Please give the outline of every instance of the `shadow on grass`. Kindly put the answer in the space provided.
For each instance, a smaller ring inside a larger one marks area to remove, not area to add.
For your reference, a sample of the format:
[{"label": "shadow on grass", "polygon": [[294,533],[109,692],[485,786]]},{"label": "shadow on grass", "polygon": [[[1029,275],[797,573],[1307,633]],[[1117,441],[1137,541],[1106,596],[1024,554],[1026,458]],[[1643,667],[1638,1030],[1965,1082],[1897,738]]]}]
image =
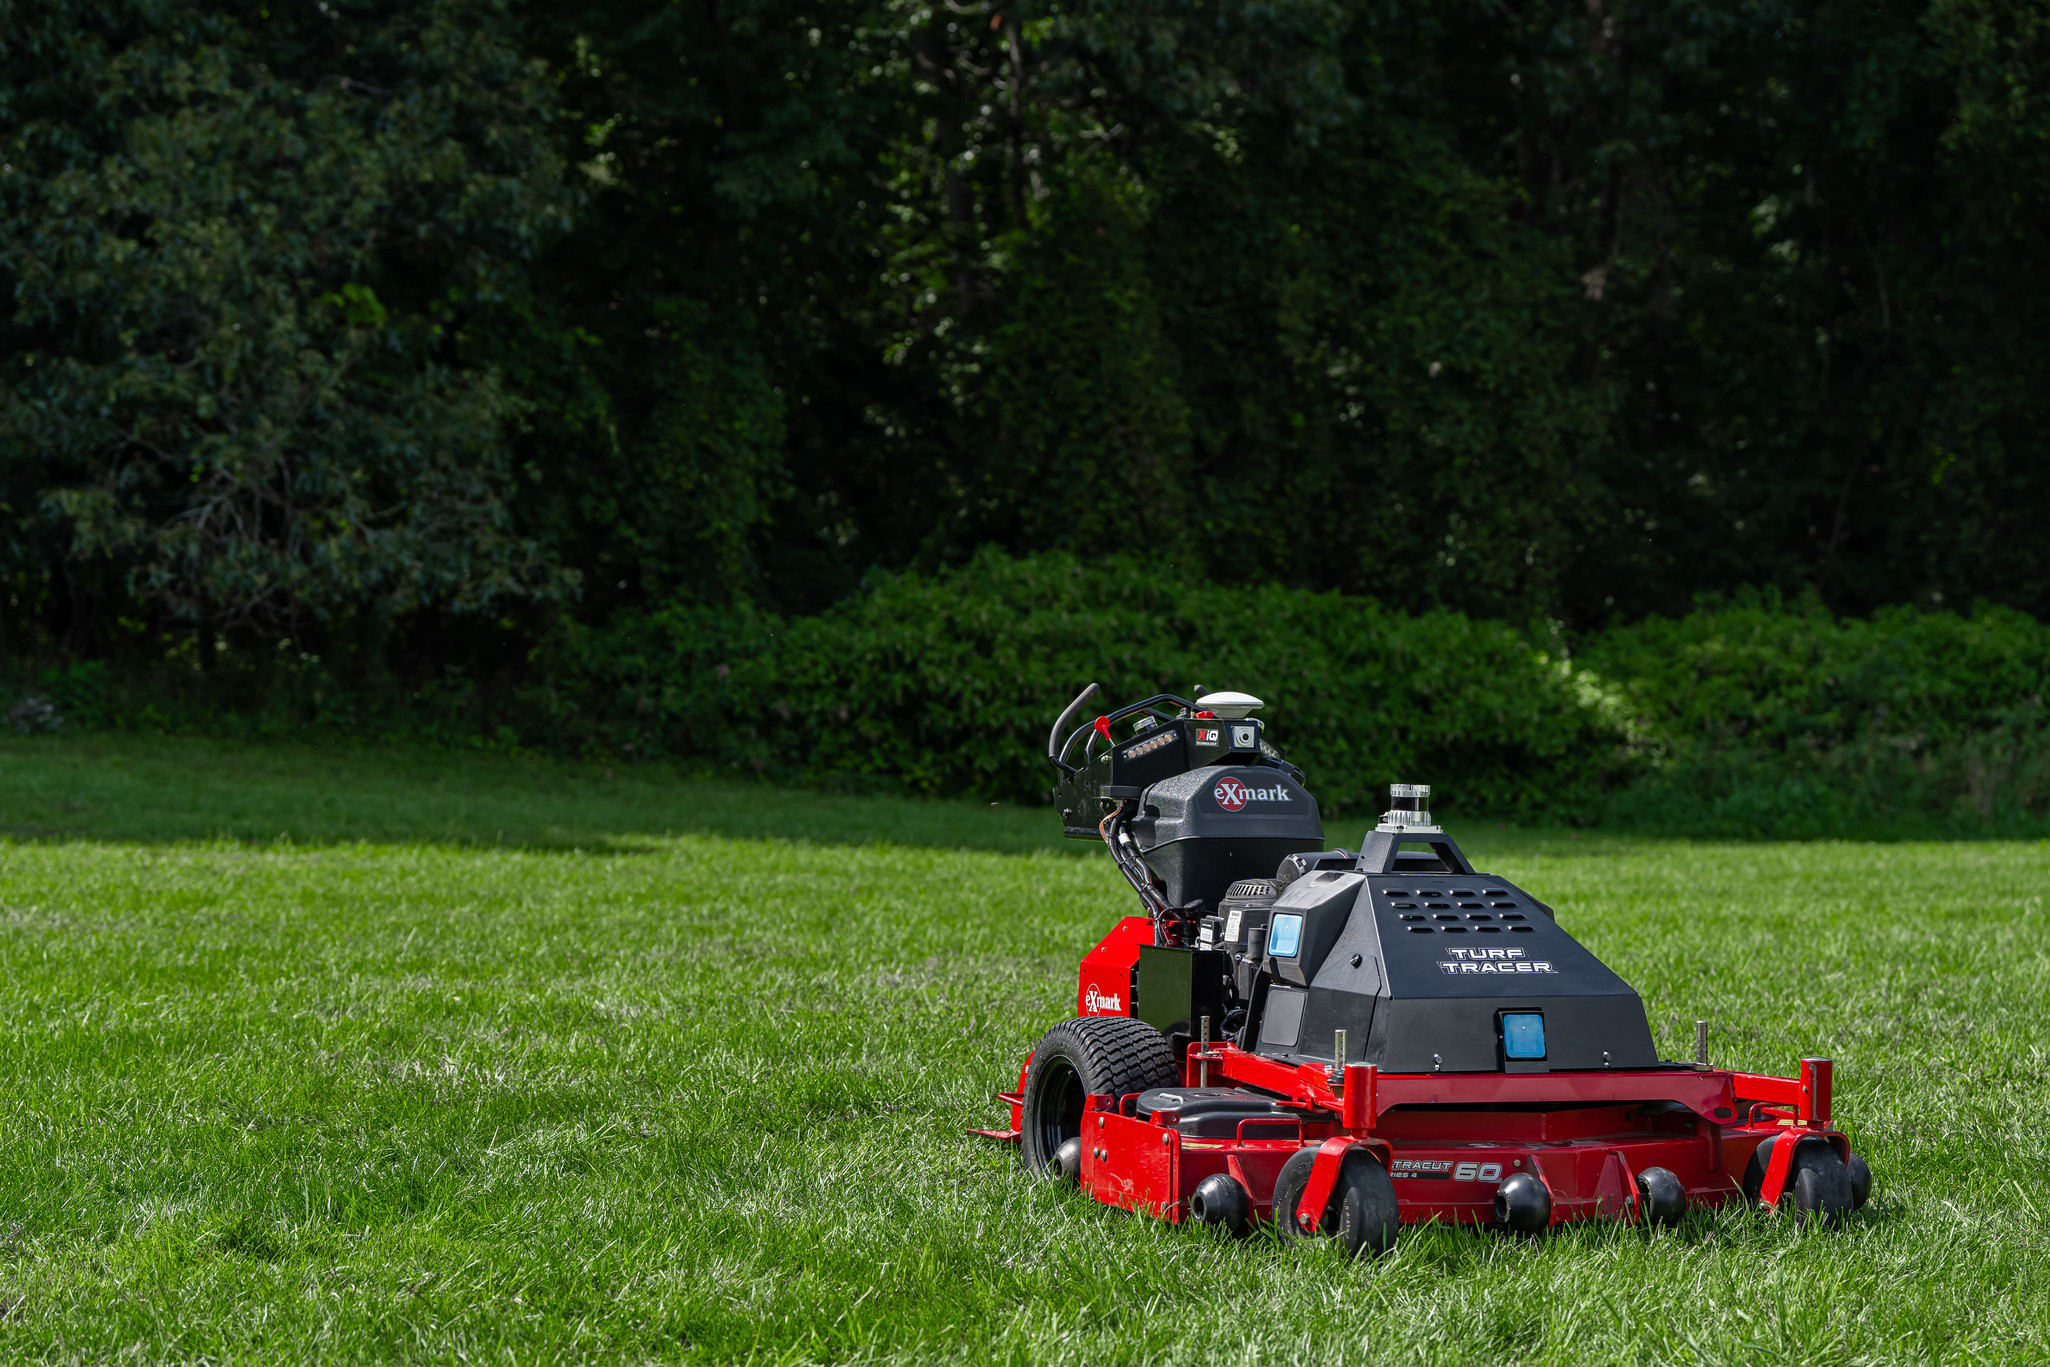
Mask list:
[{"label": "shadow on grass", "polygon": [[[197,738],[98,735],[29,739],[0,737],[0,840],[177,843],[220,840],[256,845],[408,844],[629,856],[654,851],[663,838],[696,835],[834,845],[886,845],[1013,854],[1046,851],[1085,858],[1101,854],[1094,842],[1064,840],[1048,807],[909,797],[890,792],[814,792],[730,779],[693,778],[662,764],[626,765],[400,747],[270,744]],[[1477,861],[1548,854],[1621,857],[1676,843],[1739,847],[1751,841],[1660,832],[1605,832],[1531,829],[1454,813],[1456,834]],[[1326,816],[1328,842],[1355,848],[1371,818]],[[1927,831],[1922,837],[1960,844],[1976,837]]]},{"label": "shadow on grass", "polygon": [[740,781],[693,779],[661,765],[627,766],[398,748],[354,748],[104,735],[0,740],[0,839],[45,842],[179,843],[220,840],[251,844],[408,844],[628,855],[653,852],[662,838],[691,835],[855,845],[883,844],[1010,853],[1040,851],[1087,852],[1089,845],[1062,840],[1049,810],[877,795],[807,793]]}]

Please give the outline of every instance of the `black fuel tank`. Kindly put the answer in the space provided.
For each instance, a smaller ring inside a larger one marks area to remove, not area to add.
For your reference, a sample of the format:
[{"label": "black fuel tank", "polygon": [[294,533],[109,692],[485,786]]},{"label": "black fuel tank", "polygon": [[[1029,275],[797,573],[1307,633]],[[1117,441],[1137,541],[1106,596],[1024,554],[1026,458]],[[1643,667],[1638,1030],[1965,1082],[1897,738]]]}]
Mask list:
[{"label": "black fuel tank", "polygon": [[1244,878],[1271,878],[1286,854],[1323,849],[1323,830],[1316,800],[1283,770],[1258,764],[1197,768],[1149,786],[1141,796],[1141,814],[1130,827],[1149,867],[1166,882],[1169,902],[1185,906],[1199,900],[1214,909],[1234,881]]}]

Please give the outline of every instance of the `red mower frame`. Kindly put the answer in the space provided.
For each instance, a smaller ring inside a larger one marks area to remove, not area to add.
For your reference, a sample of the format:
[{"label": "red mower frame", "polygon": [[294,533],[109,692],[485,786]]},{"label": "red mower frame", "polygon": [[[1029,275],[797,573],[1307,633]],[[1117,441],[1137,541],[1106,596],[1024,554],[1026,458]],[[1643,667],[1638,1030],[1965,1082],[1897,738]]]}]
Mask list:
[{"label": "red mower frame", "polygon": [[[1384,1074],[1371,1064],[1293,1066],[1243,1051],[1227,1043],[1190,1044],[1182,1065],[1184,1087],[1235,1085],[1272,1095],[1295,1117],[1245,1120],[1231,1140],[1185,1137],[1172,1110],[1141,1119],[1132,1112],[1138,1096],[1089,1095],[1085,1101],[1079,1186],[1097,1201],[1179,1223],[1189,1216],[1191,1194],[1206,1177],[1224,1172],[1246,1189],[1258,1220],[1275,1219],[1274,1190],[1281,1166],[1309,1144],[1317,1147],[1315,1166],[1292,1218],[1307,1231],[1324,1218],[1343,1164],[1354,1151],[1369,1154],[1392,1175],[1401,1223],[1507,1224],[1528,1230],[1593,1218],[1671,1222],[1679,1210],[1648,1210],[1638,1177],[1658,1167],[1679,1177],[1686,1205],[1715,1206],[1746,1198],[1772,1208],[1785,1196],[1795,1153],[1807,1141],[1826,1143],[1848,1165],[1852,1157],[1846,1137],[1830,1126],[1832,1067],[1830,1059],[1802,1059],[1798,1079],[1681,1065],[1644,1070],[1537,1074]],[[1496,1203],[1500,1182],[1520,1172],[1534,1177],[1543,1191],[1542,1218],[1514,1219]],[[1011,1128],[973,1132],[1013,1144],[1022,1136],[1022,1095],[1028,1058],[1017,1091],[998,1094],[1011,1108]],[[1783,1137],[1794,1142],[1773,1143],[1762,1166],[1751,1161],[1764,1143]]]}]

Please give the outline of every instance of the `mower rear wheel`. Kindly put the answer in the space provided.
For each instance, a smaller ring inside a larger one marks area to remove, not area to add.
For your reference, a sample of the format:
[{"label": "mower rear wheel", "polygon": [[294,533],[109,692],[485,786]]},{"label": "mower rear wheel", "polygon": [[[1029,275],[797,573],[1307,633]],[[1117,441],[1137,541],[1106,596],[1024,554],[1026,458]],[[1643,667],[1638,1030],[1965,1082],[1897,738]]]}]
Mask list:
[{"label": "mower rear wheel", "polygon": [[1306,1191],[1318,1152],[1317,1147],[1306,1147],[1287,1160],[1277,1178],[1273,1198],[1273,1216],[1278,1235],[1286,1242],[1333,1236],[1353,1255],[1384,1252],[1392,1246],[1399,1227],[1397,1203],[1389,1172],[1371,1154],[1357,1150],[1347,1155],[1330,1200],[1315,1230],[1306,1230],[1299,1224],[1296,1212]]},{"label": "mower rear wheel", "polygon": [[1055,1164],[1064,1143],[1081,1138],[1084,1102],[1089,1094],[1119,1096],[1175,1085],[1179,1080],[1167,1038],[1152,1026],[1128,1017],[1083,1017],[1056,1025],[1043,1038],[1032,1056],[1022,1093],[1021,1150],[1027,1169],[1040,1172]]}]

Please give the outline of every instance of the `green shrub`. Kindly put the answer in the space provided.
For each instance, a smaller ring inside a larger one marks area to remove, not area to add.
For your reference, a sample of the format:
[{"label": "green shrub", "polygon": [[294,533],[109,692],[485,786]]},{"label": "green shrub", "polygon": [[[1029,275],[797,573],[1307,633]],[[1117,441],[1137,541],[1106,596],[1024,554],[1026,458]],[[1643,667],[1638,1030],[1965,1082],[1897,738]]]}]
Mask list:
[{"label": "green shrub", "polygon": [[42,688],[66,726],[89,730],[105,727],[109,721],[108,702],[111,672],[103,661],[83,660],[64,667],[46,670],[41,678]]},{"label": "green shrub", "polygon": [[726,744],[755,766],[788,776],[831,774],[890,780],[923,792],[1035,802],[1054,776],[1043,754],[1048,725],[1070,696],[1091,680],[1102,683],[1105,705],[1154,692],[1234,687],[1262,695],[1283,749],[1303,764],[1327,810],[1354,815],[1375,811],[1388,781],[1433,781],[1464,811],[1536,810],[1541,802],[1584,802],[1620,780],[1630,768],[1630,739],[1622,710],[1598,684],[1508,627],[1442,611],[1407,617],[1370,601],[1280,588],[1224,589],[1121,559],[1087,564],[1063,554],[1016,561],[987,552],[956,572],[891,578],[826,614],[785,624],[769,648],[736,664],[721,686]]},{"label": "green shrub", "polygon": [[726,707],[735,707],[743,718],[750,711],[746,695],[726,685],[736,661],[768,651],[781,627],[777,619],[749,609],[677,602],[655,612],[623,614],[598,627],[569,621],[537,659],[532,681],[520,692],[515,710],[532,742],[554,750],[609,750],[643,758],[665,754],[716,758],[735,765],[749,754],[727,726]]},{"label": "green shrub", "polygon": [[[827,613],[796,619],[687,602],[594,625],[567,623],[529,660],[521,683],[492,691],[467,674],[411,682],[400,698],[345,687],[320,659],[282,648],[265,658],[226,652],[206,670],[182,653],[145,678],[86,663],[4,682],[68,728],[215,729],[262,735],[329,733],[646,757],[665,756],[783,780],[1037,804],[1054,776],[1043,754],[1050,720],[1084,683],[1102,683],[1101,707],[1153,692],[1237,687],[1263,696],[1280,747],[1305,769],[1340,838],[1376,810],[1389,780],[1431,782],[1443,813],[1705,835],[1806,837],[2041,832],[2050,829],[2050,628],[2010,609],[1962,615],[1889,608],[1868,619],[1836,619],[1813,605],[1758,596],[1612,629],[1567,652],[1550,636],[1444,611],[1407,615],[1373,601],[1276,587],[1228,588],[1126,558],[1089,563],[1061,553],[1016,560],[991,551],[942,574],[884,576]],[[7,725],[35,730],[43,713],[29,707]]]},{"label": "green shrub", "polygon": [[2010,828],[2050,812],[2050,718],[2044,688],[2050,676],[2050,630],[2026,615],[2007,609],[1983,609],[1969,617],[1892,607],[1866,620],[1833,618],[1811,603],[1789,608],[1770,596],[1702,608],[1681,619],[1654,618],[1608,632],[1586,645],[1578,660],[1614,685],[1657,749],[1657,764],[1609,813],[1614,822],[1727,834],[1821,835],[1872,828],[1875,820],[1906,830],[1919,823],[1941,830]]},{"label": "green shrub", "polygon": [[954,571],[880,578],[858,596],[819,616],[786,621],[693,608],[632,620],[587,638],[606,658],[599,680],[557,686],[561,697],[599,703],[578,722],[587,741],[682,753],[778,778],[1028,802],[1042,798],[1052,773],[1043,756],[1046,727],[1063,702],[1092,679],[1115,701],[1154,691],[1238,687],[1262,695],[1282,748],[1305,767],[1327,811],[1351,819],[1373,813],[1388,780],[1433,782],[1443,811],[1725,836],[1950,833],[2039,828],[2050,813],[2050,629],[2018,612],[1930,613],[1901,608],[1854,620],[1768,597],[1707,606],[1682,619],[1649,619],[1584,641],[1569,661],[1553,639],[1444,611],[1405,616],[1373,601],[1278,588],[1222,588],[1123,558],[1090,563],[1062,554],[1015,560],[989,551]]}]

